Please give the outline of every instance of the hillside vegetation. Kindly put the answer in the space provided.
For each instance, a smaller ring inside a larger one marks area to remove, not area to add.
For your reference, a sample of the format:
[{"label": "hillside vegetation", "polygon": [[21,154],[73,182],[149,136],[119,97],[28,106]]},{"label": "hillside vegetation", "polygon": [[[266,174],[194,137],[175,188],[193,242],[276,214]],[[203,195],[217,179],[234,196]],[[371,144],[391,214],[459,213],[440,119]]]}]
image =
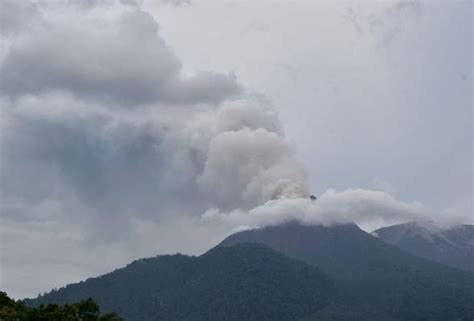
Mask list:
[{"label": "hillside vegetation", "polygon": [[205,321],[225,320],[230,321],[293,321],[297,321],[306,316],[311,315],[328,305],[334,293],[333,283],[323,272],[307,264],[287,257],[261,245],[249,244],[241,244],[231,248],[218,247],[199,257],[191,257],[182,255],[162,256],[136,261],[124,268],[98,278],[90,279],[85,282],[68,286],[27,303],[36,305],[48,302],[64,304],[90,296],[96,299],[106,311],[116,311],[128,321]]},{"label": "hillside vegetation", "polygon": [[28,307],[21,302],[14,301],[4,292],[0,292],[0,320],[3,321],[120,321],[124,320],[114,313],[108,313],[101,316],[100,313],[100,308],[94,300],[90,298],[84,299],[77,303],[63,305],[51,304],[41,305],[37,307]]}]

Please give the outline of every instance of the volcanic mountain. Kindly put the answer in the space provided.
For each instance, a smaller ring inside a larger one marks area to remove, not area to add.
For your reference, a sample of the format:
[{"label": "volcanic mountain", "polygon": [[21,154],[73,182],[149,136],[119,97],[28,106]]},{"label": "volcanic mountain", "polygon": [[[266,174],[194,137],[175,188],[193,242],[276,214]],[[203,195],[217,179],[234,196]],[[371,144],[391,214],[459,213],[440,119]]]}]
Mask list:
[{"label": "volcanic mountain", "polygon": [[32,300],[26,300],[26,304],[35,305],[46,303],[64,304],[78,301],[82,298],[93,297],[105,312],[115,311],[127,321],[194,321],[207,320],[252,321],[279,320],[284,321],[299,320],[320,310],[330,302],[334,293],[333,281],[318,269],[299,261],[291,259],[264,246],[255,244],[239,244],[238,246],[216,248],[198,257],[179,255],[166,255],[137,260],[123,268],[97,278],[92,278],[80,283],[70,285]]},{"label": "volcanic mountain", "polygon": [[353,224],[330,226],[308,226],[293,222],[285,224],[240,232],[230,236],[215,248],[197,258],[181,255],[163,256],[135,261],[126,267],[100,277],[66,287],[26,302],[32,305],[73,302],[89,296],[95,298],[106,312],[115,311],[124,317],[126,321],[160,320],[173,321],[227,320],[336,321],[362,320],[367,321],[439,321],[472,320],[474,316],[473,299],[474,275],[414,256],[363,231]]},{"label": "volcanic mountain", "polygon": [[416,256],[424,258],[463,270],[474,272],[474,225],[467,225],[467,224],[444,227],[431,222],[411,222],[402,224],[381,228],[371,233],[385,242],[396,246]]},{"label": "volcanic mountain", "polygon": [[[337,320],[354,319],[361,315],[369,315],[382,320],[425,320],[423,316],[430,316],[430,320],[455,320],[459,317],[474,315],[471,305],[474,301],[474,274],[456,270],[437,263],[416,257],[396,247],[390,245],[362,230],[355,224],[324,226],[303,225],[296,222],[239,232],[228,237],[219,246],[225,247],[243,243],[254,243],[263,244],[289,257],[303,261],[319,268],[329,275],[335,282],[338,293],[337,301],[332,310],[337,312],[330,315]],[[321,320],[331,318],[325,316]]]}]

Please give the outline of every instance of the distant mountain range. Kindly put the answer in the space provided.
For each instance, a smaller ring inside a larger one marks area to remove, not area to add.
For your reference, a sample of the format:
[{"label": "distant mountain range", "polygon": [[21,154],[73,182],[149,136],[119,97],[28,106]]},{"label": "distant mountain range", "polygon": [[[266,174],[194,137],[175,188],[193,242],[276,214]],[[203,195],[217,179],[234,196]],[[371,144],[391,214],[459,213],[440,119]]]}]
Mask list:
[{"label": "distant mountain range", "polygon": [[463,270],[474,272],[474,225],[459,225],[448,227],[443,227],[431,222],[426,223],[413,222],[381,228],[371,233],[385,242],[396,246],[416,256],[424,258]]},{"label": "distant mountain range", "polygon": [[471,321],[474,317],[474,273],[461,271],[429,260],[416,257],[361,230],[356,225],[318,226],[307,226],[296,223],[279,225],[236,233],[223,240],[217,247],[198,257],[179,255],[142,259],[114,272],[51,292],[36,299],[26,300],[29,305],[74,302],[89,296],[95,298],[103,308],[104,312],[115,311],[127,321],[218,321],[222,320],[229,321],[331,321]]}]

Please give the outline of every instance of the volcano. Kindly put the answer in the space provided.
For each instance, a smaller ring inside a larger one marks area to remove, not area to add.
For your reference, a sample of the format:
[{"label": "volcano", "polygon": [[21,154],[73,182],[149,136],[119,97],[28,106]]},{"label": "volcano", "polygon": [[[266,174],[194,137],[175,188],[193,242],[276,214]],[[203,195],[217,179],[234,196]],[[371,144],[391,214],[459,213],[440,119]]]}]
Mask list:
[{"label": "volcano", "polygon": [[474,316],[473,299],[474,275],[414,256],[363,231],[355,224],[328,226],[308,226],[292,222],[285,224],[239,232],[228,237],[208,252],[198,257],[179,255],[158,257],[138,260],[123,268],[97,278],[88,279],[84,282],[73,284],[26,302],[30,305],[74,302],[87,297],[94,297],[105,311],[116,311],[128,321],[201,321],[232,320],[261,321],[324,321],[328,320],[343,321],[355,320],[374,321],[419,321],[430,320],[439,321],[472,320]]},{"label": "volcano", "polygon": [[396,246],[416,256],[424,258],[463,270],[474,272],[474,225],[465,224],[446,227],[440,226],[434,223],[416,222],[411,222],[402,224],[381,228],[371,233],[385,242]]}]

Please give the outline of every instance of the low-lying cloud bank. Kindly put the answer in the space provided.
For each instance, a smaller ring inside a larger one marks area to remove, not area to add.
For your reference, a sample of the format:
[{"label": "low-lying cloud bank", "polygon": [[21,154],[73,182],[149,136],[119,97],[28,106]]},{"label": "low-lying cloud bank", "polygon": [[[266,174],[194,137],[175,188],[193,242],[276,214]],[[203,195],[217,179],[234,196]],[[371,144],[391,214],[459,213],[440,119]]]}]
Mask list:
[{"label": "low-lying cloud bank", "polygon": [[302,198],[272,200],[249,211],[236,210],[224,213],[216,209],[209,210],[202,216],[202,220],[207,223],[227,224],[235,230],[240,230],[248,228],[256,228],[271,225],[275,225],[291,221],[296,221],[306,224],[316,224],[327,225],[356,223],[366,230],[370,230],[376,227],[414,220],[429,220],[430,210],[418,202],[401,202],[386,192],[361,189],[350,189],[341,192],[331,189],[325,192],[316,199]]}]

